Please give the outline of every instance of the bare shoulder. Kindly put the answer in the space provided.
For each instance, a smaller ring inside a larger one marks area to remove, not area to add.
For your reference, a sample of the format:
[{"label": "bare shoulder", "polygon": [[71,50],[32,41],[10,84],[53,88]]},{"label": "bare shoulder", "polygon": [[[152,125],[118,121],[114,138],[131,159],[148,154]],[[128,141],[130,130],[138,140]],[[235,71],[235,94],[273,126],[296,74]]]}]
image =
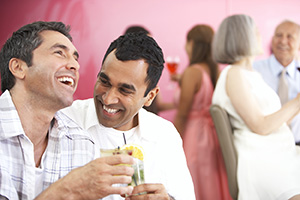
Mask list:
[{"label": "bare shoulder", "polygon": [[239,80],[243,79],[242,76],[243,78],[243,74],[245,71],[246,70],[240,67],[232,67],[228,70],[227,77],[227,81],[231,81],[230,82],[235,80]]},{"label": "bare shoulder", "polygon": [[193,66],[189,66],[184,70],[183,77],[185,77],[189,79],[192,78],[201,78],[202,74],[202,70],[198,69],[200,68],[195,67],[192,65]]}]

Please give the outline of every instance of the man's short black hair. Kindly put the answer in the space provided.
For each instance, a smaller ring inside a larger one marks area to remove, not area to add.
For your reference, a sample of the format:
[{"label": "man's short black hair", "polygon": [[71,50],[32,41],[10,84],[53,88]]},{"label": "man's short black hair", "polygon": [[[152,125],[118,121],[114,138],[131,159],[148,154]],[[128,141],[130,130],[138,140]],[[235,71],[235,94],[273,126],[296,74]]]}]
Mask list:
[{"label": "man's short black hair", "polygon": [[154,88],[156,87],[159,80],[161,76],[164,65],[164,61],[162,49],[161,49],[153,38],[143,33],[137,32],[139,33],[128,33],[121,36],[117,39],[111,43],[103,59],[102,66],[106,58],[112,51],[116,50],[115,53],[116,58],[121,61],[139,60],[142,59],[148,64],[147,75],[145,82],[149,84],[145,93],[145,96]]}]

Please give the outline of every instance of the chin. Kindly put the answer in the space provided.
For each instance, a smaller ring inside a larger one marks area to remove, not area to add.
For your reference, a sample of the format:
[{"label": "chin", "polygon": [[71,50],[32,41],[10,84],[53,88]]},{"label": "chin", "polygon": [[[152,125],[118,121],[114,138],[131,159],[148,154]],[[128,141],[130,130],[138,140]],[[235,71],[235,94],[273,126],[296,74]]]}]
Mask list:
[{"label": "chin", "polygon": [[68,99],[70,98],[66,99],[64,99],[64,104],[63,102],[64,108],[67,107],[71,106],[74,100],[73,99],[73,98]]}]

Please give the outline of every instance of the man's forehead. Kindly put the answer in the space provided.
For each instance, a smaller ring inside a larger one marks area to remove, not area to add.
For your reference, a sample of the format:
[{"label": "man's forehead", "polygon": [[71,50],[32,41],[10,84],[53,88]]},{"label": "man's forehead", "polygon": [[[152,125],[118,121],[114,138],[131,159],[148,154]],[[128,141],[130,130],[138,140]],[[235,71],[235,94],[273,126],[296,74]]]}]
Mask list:
[{"label": "man's forehead", "polygon": [[39,34],[43,41],[42,43],[46,42],[50,42],[54,43],[63,42],[69,46],[75,49],[76,49],[75,47],[68,37],[61,33],[57,31],[51,30],[43,30],[45,31],[41,31]]},{"label": "man's forehead", "polygon": [[288,32],[293,34],[299,32],[300,30],[298,25],[294,23],[290,22],[285,22],[281,24],[276,28],[275,32]]},{"label": "man's forehead", "polygon": [[43,30],[45,31],[41,31],[39,34],[43,41],[42,41],[41,45],[46,46],[46,48],[53,48],[54,46],[59,47],[65,46],[67,48],[63,48],[73,53],[78,57],[79,57],[78,51],[71,41],[70,41],[68,37],[67,37],[63,34],[57,31],[49,30]]}]

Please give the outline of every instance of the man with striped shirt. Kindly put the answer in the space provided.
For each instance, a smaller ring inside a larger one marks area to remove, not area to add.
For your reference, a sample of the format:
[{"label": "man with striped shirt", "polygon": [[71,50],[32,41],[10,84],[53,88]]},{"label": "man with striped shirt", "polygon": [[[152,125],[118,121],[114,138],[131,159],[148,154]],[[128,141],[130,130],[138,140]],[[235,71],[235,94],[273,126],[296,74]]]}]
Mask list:
[{"label": "man with striped shirt", "polygon": [[[0,53],[1,89],[3,93],[0,98],[0,199],[98,199],[113,193],[122,194],[130,193],[133,189],[129,187],[113,188],[112,183],[130,183],[133,169],[127,166],[114,166],[121,163],[132,164],[134,160],[129,156],[115,156],[93,160],[95,156],[94,143],[88,134],[59,110],[71,105],[73,101],[73,95],[77,87],[79,76],[78,52],[72,43],[72,39],[69,33],[69,28],[60,22],[36,22],[24,26],[14,33],[5,43]],[[113,176],[117,174],[124,176]]]}]

